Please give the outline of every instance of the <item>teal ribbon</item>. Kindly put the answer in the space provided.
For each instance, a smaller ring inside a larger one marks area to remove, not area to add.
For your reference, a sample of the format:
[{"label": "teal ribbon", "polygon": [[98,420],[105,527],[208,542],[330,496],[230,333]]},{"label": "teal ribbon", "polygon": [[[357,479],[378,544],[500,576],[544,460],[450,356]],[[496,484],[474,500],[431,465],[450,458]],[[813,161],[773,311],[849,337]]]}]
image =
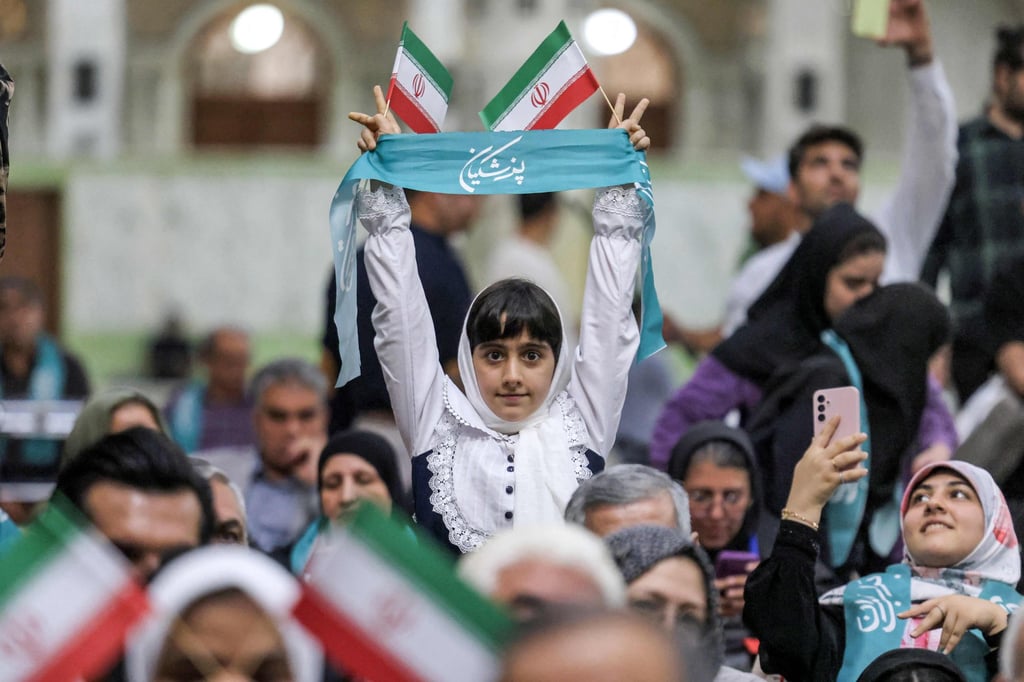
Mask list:
[{"label": "teal ribbon", "polygon": [[[845,645],[842,666],[836,682],[854,682],[871,662],[884,652],[900,648],[907,621],[896,618],[897,614],[910,608],[912,601],[912,580],[910,568],[905,563],[889,566],[884,573],[871,574],[847,584],[843,594],[845,629]],[[971,629],[965,633],[963,638],[950,655],[970,682],[982,682],[988,680],[985,658],[990,649],[981,630]],[[996,603],[1012,613],[1022,597],[1010,586],[996,581],[986,580],[978,597]]]},{"label": "teal ribbon", "polygon": [[[849,556],[858,532],[866,505],[868,494],[868,477],[862,477],[857,482],[839,486],[826,506],[825,513],[827,518],[829,545],[832,567],[842,566]],[[852,385],[858,389],[860,400],[860,419],[862,431],[869,436],[860,448],[870,455],[863,465],[870,470],[871,441],[867,407],[865,403],[862,376],[850,349],[844,340],[831,330],[824,330],[821,335],[821,339],[842,361]]]},{"label": "teal ribbon", "polygon": [[193,382],[181,392],[175,403],[174,408],[170,416],[170,425],[172,437],[182,448],[187,453],[192,453],[198,450],[203,427],[203,411],[205,398],[206,386],[200,382]]},{"label": "teal ribbon", "polygon": [[650,250],[655,231],[653,192],[645,153],[634,150],[624,129],[556,130],[382,136],[375,151],[361,155],[344,176],[330,207],[332,250],[338,285],[335,321],[339,335],[339,349],[342,362],[337,387],[358,376],[360,366],[356,325],[355,259],[357,218],[353,203],[359,181],[375,180],[405,188],[447,194],[513,194],[551,192],[634,184],[640,195],[652,208],[643,228],[641,263],[642,295],[641,336],[637,359],[642,360],[665,346],[661,333],[662,315],[655,288]]},{"label": "teal ribbon", "polygon": [[[66,369],[59,349],[55,341],[47,335],[41,335],[37,340],[34,366],[29,379],[29,400],[58,400],[62,398],[66,377]],[[28,464],[44,465],[55,460],[59,451],[59,442],[51,439],[27,439],[22,441],[22,455]],[[0,458],[6,453],[7,438],[0,438]],[[2,398],[2,382],[0,382],[0,398]]]}]

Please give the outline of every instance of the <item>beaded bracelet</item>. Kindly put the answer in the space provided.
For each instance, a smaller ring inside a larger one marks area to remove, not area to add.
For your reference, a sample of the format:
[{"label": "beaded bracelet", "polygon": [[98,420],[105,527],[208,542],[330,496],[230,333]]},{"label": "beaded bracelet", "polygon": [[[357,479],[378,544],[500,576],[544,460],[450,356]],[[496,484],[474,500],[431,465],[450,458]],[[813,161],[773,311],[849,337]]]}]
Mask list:
[{"label": "beaded bracelet", "polygon": [[819,524],[800,514],[786,508],[783,508],[780,513],[783,520],[791,520],[799,522],[810,527],[815,531],[819,531]]}]

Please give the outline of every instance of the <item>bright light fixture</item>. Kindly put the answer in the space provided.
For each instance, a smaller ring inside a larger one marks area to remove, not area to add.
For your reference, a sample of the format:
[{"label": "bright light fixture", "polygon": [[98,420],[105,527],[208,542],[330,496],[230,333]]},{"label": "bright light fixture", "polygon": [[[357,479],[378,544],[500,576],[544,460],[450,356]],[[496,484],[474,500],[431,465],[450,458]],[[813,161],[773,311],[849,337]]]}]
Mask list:
[{"label": "bright light fixture", "polygon": [[229,32],[232,45],[238,51],[245,54],[255,54],[268,49],[276,44],[282,35],[284,26],[284,16],[278,8],[269,4],[256,4],[246,8],[232,21]]},{"label": "bright light fixture", "polygon": [[583,27],[584,38],[589,47],[595,52],[602,55],[612,55],[622,53],[631,47],[635,41],[637,34],[636,24],[627,13],[617,9],[606,8],[593,12],[585,19]]}]

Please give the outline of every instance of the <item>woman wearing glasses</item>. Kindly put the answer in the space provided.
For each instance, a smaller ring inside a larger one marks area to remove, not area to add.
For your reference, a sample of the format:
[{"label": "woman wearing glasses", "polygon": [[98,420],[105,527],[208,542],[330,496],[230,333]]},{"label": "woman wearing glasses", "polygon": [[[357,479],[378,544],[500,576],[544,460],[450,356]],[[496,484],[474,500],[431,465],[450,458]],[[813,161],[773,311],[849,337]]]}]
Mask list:
[{"label": "woman wearing glasses", "polygon": [[688,495],[692,528],[716,569],[715,587],[718,592],[718,604],[724,630],[726,665],[743,670],[749,670],[755,654],[746,647],[750,634],[740,621],[744,604],[743,593],[748,573],[757,565],[760,556],[758,535],[759,511],[761,506],[760,479],[752,445],[746,433],[718,421],[703,421],[690,428],[672,450],[668,468],[669,475],[682,484]]}]

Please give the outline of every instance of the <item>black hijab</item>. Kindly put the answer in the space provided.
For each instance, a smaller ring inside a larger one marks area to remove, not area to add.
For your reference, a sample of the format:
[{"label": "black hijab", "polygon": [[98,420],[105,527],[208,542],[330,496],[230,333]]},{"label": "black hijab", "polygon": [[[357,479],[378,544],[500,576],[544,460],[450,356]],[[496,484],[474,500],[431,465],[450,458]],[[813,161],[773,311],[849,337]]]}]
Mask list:
[{"label": "black hijab", "polygon": [[[743,525],[735,537],[731,539],[723,549],[747,551],[749,547],[751,537],[757,533],[762,499],[762,479],[757,462],[752,442],[746,432],[741,429],[731,427],[723,422],[715,420],[708,420],[697,423],[688,429],[673,448],[667,468],[667,472],[671,478],[681,482],[685,479],[695,453],[710,442],[724,441],[733,445],[742,453],[745,458],[751,491],[751,503],[745,515]],[[717,551],[705,549],[713,561],[717,555]]]},{"label": "black hijab", "polygon": [[358,456],[374,467],[387,488],[395,507],[406,508],[401,478],[399,474],[395,451],[383,436],[367,431],[354,429],[334,434],[328,441],[321,453],[318,462],[317,488],[319,493],[324,469],[328,461],[336,455],[349,454]]},{"label": "black hijab", "polygon": [[928,364],[930,357],[949,337],[950,321],[946,308],[928,288],[914,283],[900,283],[881,287],[852,306],[835,322],[835,331],[849,346],[862,376],[864,396],[868,409],[872,451],[871,482],[894,481],[899,475],[899,461],[916,443],[921,418],[927,399]]},{"label": "black hijab", "polygon": [[[883,682],[896,679],[904,680],[921,679],[949,682],[967,682],[964,674],[949,656],[929,649],[911,648],[901,648],[886,652],[875,659],[858,677],[857,682]],[[911,676],[912,672],[922,673],[918,676]],[[929,671],[929,675],[925,676],[922,671]]]},{"label": "black hijab", "polygon": [[734,372],[763,387],[778,369],[792,367],[823,349],[820,333],[832,326],[823,302],[829,273],[838,264],[848,244],[855,238],[868,233],[881,234],[873,224],[848,204],[837,204],[819,216],[776,278],[748,310],[748,322],[712,351],[713,356]]}]

